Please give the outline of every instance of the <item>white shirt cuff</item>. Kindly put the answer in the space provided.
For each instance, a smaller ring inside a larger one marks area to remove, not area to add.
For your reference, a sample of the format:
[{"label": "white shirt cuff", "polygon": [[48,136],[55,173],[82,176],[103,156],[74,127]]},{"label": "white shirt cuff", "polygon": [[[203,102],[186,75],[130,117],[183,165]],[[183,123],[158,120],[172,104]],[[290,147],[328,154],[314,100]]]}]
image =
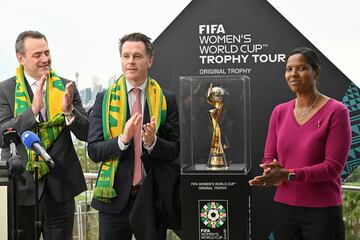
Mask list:
[{"label": "white shirt cuff", "polygon": [[118,137],[118,145],[121,151],[123,151],[127,150],[128,146],[129,148],[129,143],[125,144],[121,141],[121,138],[123,134],[120,134]]},{"label": "white shirt cuff", "polygon": [[150,146],[149,146],[144,143],[143,144],[144,147],[148,152],[150,154],[154,147],[157,141],[157,135],[155,135],[155,138],[153,144]]},{"label": "white shirt cuff", "polygon": [[74,114],[71,119],[68,119],[65,115],[65,120],[67,127],[69,125],[74,121],[75,117]]},{"label": "white shirt cuff", "polygon": [[34,116],[36,121],[36,122],[40,123],[40,119],[39,116],[40,112],[38,115]]}]

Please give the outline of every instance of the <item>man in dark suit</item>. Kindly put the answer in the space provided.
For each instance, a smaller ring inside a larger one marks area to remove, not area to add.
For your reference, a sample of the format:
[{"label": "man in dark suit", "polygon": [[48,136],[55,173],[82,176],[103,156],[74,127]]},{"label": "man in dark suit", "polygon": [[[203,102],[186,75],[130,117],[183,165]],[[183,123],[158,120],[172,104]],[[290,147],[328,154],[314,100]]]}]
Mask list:
[{"label": "man in dark suit", "polygon": [[[14,128],[20,133],[29,130],[38,134],[44,146],[55,163],[55,167],[51,168],[40,158],[40,163],[44,168],[39,169],[41,174],[38,185],[39,215],[42,224],[39,229],[45,239],[57,240],[72,239],[75,206],[74,197],[86,189],[85,181],[78,157],[73,146],[71,132],[79,139],[85,141],[88,133],[88,119],[77,90],[73,82],[57,76],[51,68],[51,57],[46,37],[42,33],[35,31],[25,31],[20,34],[16,41],[16,54],[19,64],[15,76],[0,83],[0,130],[2,134],[8,128]],[[27,169],[19,179],[17,197],[19,208],[19,228],[24,230],[19,239],[34,240],[34,219],[35,191],[34,176],[31,166],[33,167],[33,152],[25,149],[24,145],[20,144],[17,149]],[[8,160],[10,156],[9,148],[4,148],[1,153],[2,160]],[[51,136],[47,134],[51,131]],[[4,145],[1,140],[0,145]]]},{"label": "man in dark suit", "polygon": [[[178,112],[175,95],[161,88],[156,81],[148,76],[148,70],[151,66],[153,61],[153,46],[148,37],[140,33],[132,33],[121,38],[119,47],[122,65],[123,75],[106,91],[98,94],[91,115],[88,140],[88,152],[91,159],[95,162],[101,162],[102,164],[94,194],[92,206],[99,211],[99,240],[113,240],[117,239],[130,240],[133,232],[129,222],[129,216],[133,208],[138,192],[143,190],[142,186],[154,162],[170,164],[176,159],[179,153],[179,137]],[[166,239],[166,225],[159,230],[154,239]],[[162,220],[155,216],[155,220]]]}]

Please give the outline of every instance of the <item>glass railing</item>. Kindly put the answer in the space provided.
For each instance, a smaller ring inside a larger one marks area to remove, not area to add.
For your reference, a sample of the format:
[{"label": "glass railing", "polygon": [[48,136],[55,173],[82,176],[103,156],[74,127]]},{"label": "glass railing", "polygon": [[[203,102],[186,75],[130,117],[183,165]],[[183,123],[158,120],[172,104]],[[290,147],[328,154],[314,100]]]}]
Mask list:
[{"label": "glass railing", "polygon": [[93,190],[97,176],[97,173],[84,173],[85,178],[88,190],[77,196],[76,199],[75,217],[73,233],[73,240],[98,240],[98,212],[90,206]]}]

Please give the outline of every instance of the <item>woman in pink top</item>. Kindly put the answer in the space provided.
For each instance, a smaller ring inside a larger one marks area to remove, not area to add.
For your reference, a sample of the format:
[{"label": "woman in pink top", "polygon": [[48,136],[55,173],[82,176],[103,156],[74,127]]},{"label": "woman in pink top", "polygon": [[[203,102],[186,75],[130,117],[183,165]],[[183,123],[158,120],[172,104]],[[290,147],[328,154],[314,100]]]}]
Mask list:
[{"label": "woman in pink top", "polygon": [[278,226],[275,232],[276,240],[290,239],[338,240],[345,239],[344,226],[342,215],[342,202],[340,174],[346,162],[351,142],[351,130],[348,110],[343,104],[320,93],[317,88],[320,72],[320,64],[318,56],[312,49],[303,47],[294,49],[287,57],[286,62],[285,78],[291,91],[296,94],[296,98],[288,102],[276,106],[272,113],[264,153],[263,164],[259,165],[263,170],[263,174],[249,181],[251,186],[278,186],[273,201],[277,202],[279,219]]}]

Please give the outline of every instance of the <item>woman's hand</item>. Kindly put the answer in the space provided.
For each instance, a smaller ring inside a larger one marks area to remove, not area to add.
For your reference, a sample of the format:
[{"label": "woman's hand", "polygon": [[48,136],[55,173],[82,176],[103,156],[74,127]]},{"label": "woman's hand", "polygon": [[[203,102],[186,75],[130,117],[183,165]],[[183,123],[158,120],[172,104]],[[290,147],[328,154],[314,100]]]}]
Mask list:
[{"label": "woman's hand", "polygon": [[279,186],[281,185],[283,181],[287,180],[288,172],[288,170],[283,167],[275,158],[272,162],[263,164],[260,164],[260,167],[263,168],[263,174],[259,176],[257,176],[249,181],[250,186]]}]

